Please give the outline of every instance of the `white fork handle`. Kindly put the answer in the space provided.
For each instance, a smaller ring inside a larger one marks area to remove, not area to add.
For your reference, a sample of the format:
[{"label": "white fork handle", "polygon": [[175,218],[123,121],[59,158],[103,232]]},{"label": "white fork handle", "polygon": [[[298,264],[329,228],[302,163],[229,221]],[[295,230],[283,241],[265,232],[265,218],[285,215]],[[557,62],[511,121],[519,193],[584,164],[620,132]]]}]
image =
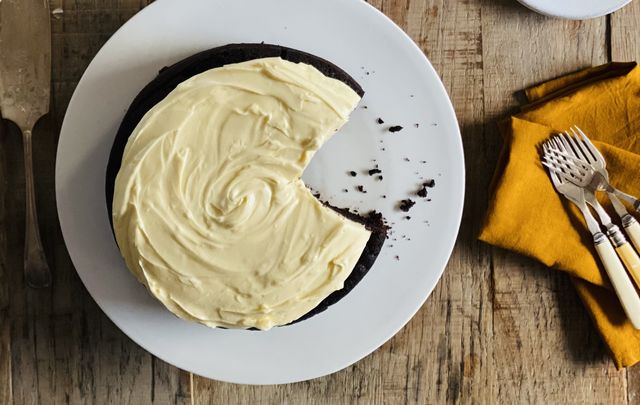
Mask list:
[{"label": "white fork handle", "polygon": [[640,298],[623,265],[612,245],[605,236],[604,238],[598,238],[595,247],[618,297],[628,318],[635,329],[640,329]]},{"label": "white fork handle", "polygon": [[630,215],[623,218],[623,226],[626,232],[634,246],[637,251],[640,252],[640,223],[634,218]]},{"label": "white fork handle", "polygon": [[628,241],[622,245],[616,247],[615,250],[625,266],[628,272],[631,276],[637,287],[640,288],[640,258],[634,249]]}]

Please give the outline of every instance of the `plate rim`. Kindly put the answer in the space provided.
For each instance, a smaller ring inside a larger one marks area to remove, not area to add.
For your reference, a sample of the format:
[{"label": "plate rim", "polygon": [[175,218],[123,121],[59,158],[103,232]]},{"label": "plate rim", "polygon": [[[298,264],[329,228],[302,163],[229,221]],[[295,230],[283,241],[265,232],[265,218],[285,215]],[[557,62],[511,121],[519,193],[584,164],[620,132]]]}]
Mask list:
[{"label": "plate rim", "polygon": [[[103,313],[112,322],[130,339],[150,354],[178,368],[203,377],[236,384],[269,385],[306,381],[326,376],[347,368],[368,356],[390,340],[409,323],[431,295],[438,284],[451,259],[460,231],[466,194],[466,164],[462,136],[459,122],[450,96],[440,76],[424,52],[406,32],[389,17],[367,2],[362,2],[358,0],[348,0],[354,3],[360,3],[383,18],[389,26],[402,35],[419,55],[432,76],[436,79],[434,83],[447,101],[444,106],[455,124],[455,131],[447,135],[454,137],[454,145],[460,157],[455,164],[460,175],[457,201],[451,201],[456,206],[455,217],[451,218],[456,228],[445,245],[449,246],[446,252],[444,265],[437,271],[432,272],[436,276],[436,282],[425,293],[422,299],[416,301],[416,307],[398,328],[394,328],[387,333],[382,341],[363,354],[358,353],[339,366],[333,367],[327,372],[316,373],[309,377],[290,378],[283,382],[277,382],[241,381],[210,376],[176,364],[175,360],[169,358],[163,353],[159,353],[150,349],[145,342],[133,337],[125,331],[120,321],[112,316],[95,297],[85,281],[82,272],[77,270],[73,256],[67,247],[74,269],[88,293]],[[170,2],[170,0],[158,0],[138,12],[118,28],[100,48],[85,69],[69,101],[61,127],[60,140],[68,130],[69,109],[73,104],[78,94],[77,90],[86,80],[86,73],[93,65],[98,57],[113,40],[119,37],[127,26],[134,24],[152,10]],[[59,158],[63,144],[59,141],[56,150],[55,179],[55,188],[56,196],[60,193],[59,186]],[[65,233],[65,229],[60,199],[56,197],[56,208],[63,238],[66,248],[68,239]]]},{"label": "plate rim", "polygon": [[616,4],[598,11],[586,12],[583,14],[561,13],[555,13],[536,4],[536,0],[516,0],[521,4],[527,8],[539,14],[554,18],[561,18],[571,20],[585,20],[592,19],[608,15],[628,5],[633,0],[622,0]]}]

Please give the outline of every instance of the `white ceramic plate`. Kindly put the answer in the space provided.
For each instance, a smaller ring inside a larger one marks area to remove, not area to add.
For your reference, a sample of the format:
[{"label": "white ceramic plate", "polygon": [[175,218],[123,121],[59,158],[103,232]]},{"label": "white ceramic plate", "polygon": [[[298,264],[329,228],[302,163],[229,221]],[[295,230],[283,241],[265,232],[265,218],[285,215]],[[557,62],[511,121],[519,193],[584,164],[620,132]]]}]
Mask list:
[{"label": "white ceramic plate", "polygon": [[569,19],[580,20],[594,18],[609,14],[621,8],[632,0],[517,0],[522,4],[536,12],[549,16]]},{"label": "white ceramic plate", "polygon": [[[261,384],[284,383],[316,378],[341,369],[369,354],[393,336],[419,309],[438,281],[452,251],[461,218],[464,189],[464,165],[461,139],[454,111],[436,72],[416,45],[386,17],[362,0],[257,0],[179,1],[161,0],[150,5],[124,25],[97,54],[77,86],[63,124],[57,157],[56,187],[59,216],[67,247],[82,281],[103,311],[132,339],[153,354],[174,365],[206,377],[232,382]],[[379,209],[394,223],[394,240],[389,240],[368,275],[349,295],[323,313],[301,323],[264,332],[211,329],[176,318],[146,292],[125,267],[111,233],[106,209],[104,187],[107,161],[116,130],[132,98],[163,67],[199,51],[230,43],[264,41],[310,52],[334,62],[358,80],[367,94],[347,125],[319,151],[303,176],[306,182],[337,206]],[[402,219],[406,215],[393,207],[418,189],[422,177],[436,179],[436,186],[430,193],[431,201],[420,200],[410,212],[411,220]],[[378,181],[360,172],[372,168],[374,158],[383,171],[384,181]],[[393,134],[385,130],[388,124],[404,125],[403,131]],[[357,183],[366,186],[367,194],[354,191]],[[359,175],[353,179],[345,173],[356,169]],[[385,119],[385,125],[376,124],[377,117]]]}]

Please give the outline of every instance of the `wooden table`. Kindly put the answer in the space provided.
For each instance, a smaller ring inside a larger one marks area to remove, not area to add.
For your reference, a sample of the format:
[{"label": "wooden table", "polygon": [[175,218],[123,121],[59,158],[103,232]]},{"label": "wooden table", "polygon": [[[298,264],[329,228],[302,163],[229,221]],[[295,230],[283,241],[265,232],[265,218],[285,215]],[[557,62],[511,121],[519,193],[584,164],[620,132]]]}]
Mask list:
[{"label": "wooden table", "polygon": [[440,74],[456,108],[464,140],[468,176],[466,206],[457,246],[442,280],[418,314],[397,336],[364,360],[329,377],[291,385],[260,387],[226,384],[197,377],[160,361],[133,343],[106,318],[85,290],[74,270],[64,246],[56,214],[54,190],[54,161],[59,129],[72,92],[88,63],[113,32],[149,2],[145,0],[51,0],[51,8],[62,7],[65,13],[53,19],[53,112],[41,121],[34,134],[37,194],[44,245],[54,271],[54,287],[33,292],[23,284],[22,268],[24,195],[21,143],[18,133],[6,125],[0,140],[0,244],[0,404],[11,403],[199,403],[241,404],[292,403],[426,404],[445,403],[640,403],[640,367],[617,371],[565,275],[547,269],[533,261],[481,244],[475,240],[486,208],[487,191],[500,143],[494,120],[507,115],[519,104],[515,93],[528,85],[588,66],[640,59],[640,0],[610,16],[582,22],[551,19],[534,14],[511,0],[371,0],[372,4],[392,18],[419,44]]}]

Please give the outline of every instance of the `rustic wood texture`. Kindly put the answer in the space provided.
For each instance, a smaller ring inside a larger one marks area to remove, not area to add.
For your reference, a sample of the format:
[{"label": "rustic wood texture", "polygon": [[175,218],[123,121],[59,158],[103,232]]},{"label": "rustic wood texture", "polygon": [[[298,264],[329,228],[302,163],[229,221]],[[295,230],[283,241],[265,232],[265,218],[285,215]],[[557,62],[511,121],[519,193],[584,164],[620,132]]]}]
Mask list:
[{"label": "rustic wood texture", "polygon": [[303,383],[264,387],[240,386],[208,380],[179,370],[151,356],[128,339],[99,310],[79,281],[64,247],[57,220],[54,195],[54,160],[59,128],[71,94],[91,58],[115,30],[150,1],[144,0],[111,0],[107,1],[51,0],[51,7],[65,10],[53,20],[53,68],[52,113],[40,122],[33,137],[39,212],[44,244],[54,273],[54,288],[34,292],[25,287],[22,278],[24,192],[20,137],[14,129],[0,127],[0,403],[179,403],[270,404],[275,403],[344,404],[527,403],[640,403],[640,367],[617,372],[566,277],[520,256],[488,247],[476,241],[486,206],[488,185],[500,143],[495,121],[513,111],[519,102],[518,91],[531,84],[595,64],[640,59],[640,2],[636,1],[611,16],[581,22],[552,19],[536,15],[511,0],[373,0],[369,2],[402,26],[426,53],[441,76],[455,106],[463,134],[468,177],[465,210],[458,243],[444,276],[422,309],[400,333],[372,355],[334,375]]},{"label": "rustic wood texture", "polygon": [[11,375],[10,334],[9,301],[9,288],[6,259],[7,255],[6,244],[6,236],[7,232],[6,221],[5,197],[6,193],[6,171],[4,162],[6,161],[5,144],[6,125],[0,121],[0,404],[5,404],[11,402],[12,392]]},{"label": "rustic wood texture", "polygon": [[[529,403],[625,403],[625,374],[616,371],[570,284],[566,276],[548,270],[540,264],[497,249],[493,253],[493,323],[495,360],[496,380],[506,382],[500,386],[497,397],[506,403],[524,402]],[[564,21],[535,15],[510,1],[494,1],[484,9],[483,28],[485,79],[484,83],[486,131],[495,133],[496,129],[491,122],[517,106],[519,102],[513,95],[529,85],[589,66],[607,62],[606,30],[607,26],[605,17],[582,22]]]},{"label": "rustic wood texture", "polygon": [[[640,30],[639,26],[640,18],[640,1],[634,1],[626,7],[610,17],[611,30],[610,35],[610,56],[612,61],[640,61]],[[629,404],[640,404],[640,365],[627,370],[628,389],[627,397]]]},{"label": "rustic wood texture", "polygon": [[[53,287],[36,292],[24,286],[22,275],[22,250],[24,234],[24,181],[20,136],[14,128],[3,134],[0,150],[4,151],[6,171],[2,181],[7,183],[6,204],[6,221],[1,231],[9,230],[6,240],[8,255],[3,256],[6,267],[6,282],[2,280],[1,287],[9,285],[8,310],[9,320],[5,323],[0,311],[0,356],[0,394],[13,396],[5,401],[0,395],[0,403],[86,403],[141,404],[153,402],[162,403],[190,403],[189,375],[156,359],[132,342],[107,319],[85,290],[75,272],[66,251],[58,224],[54,192],[54,162],[59,130],[70,97],[85,68],[102,45],[116,29],[148,3],[144,1],[95,1],[51,1],[51,9],[61,7],[65,12],[52,20],[53,40],[52,112],[38,123],[34,132],[34,162],[38,204],[43,242],[53,273]],[[11,349],[9,358],[2,353],[8,343]],[[11,363],[10,374],[3,367],[5,360]],[[0,310],[4,301],[0,289]],[[9,341],[2,339],[8,333]]]}]

